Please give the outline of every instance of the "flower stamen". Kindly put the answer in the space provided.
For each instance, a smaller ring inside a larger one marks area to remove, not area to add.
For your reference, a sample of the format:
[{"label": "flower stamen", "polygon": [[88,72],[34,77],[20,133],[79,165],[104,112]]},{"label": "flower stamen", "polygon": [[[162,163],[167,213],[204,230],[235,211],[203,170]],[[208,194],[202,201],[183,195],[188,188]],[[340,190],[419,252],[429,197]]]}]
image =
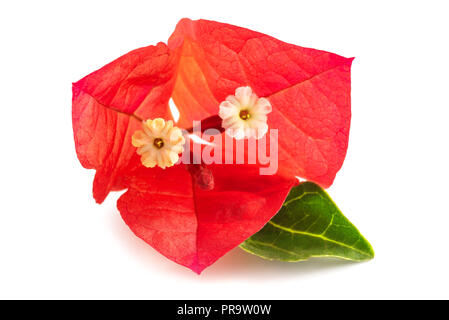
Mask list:
[{"label": "flower stamen", "polygon": [[241,110],[239,114],[239,117],[243,120],[248,120],[251,116],[251,115],[248,110]]},{"label": "flower stamen", "polygon": [[164,146],[164,142],[163,139],[159,138],[155,138],[157,139],[154,139],[153,145],[157,147],[156,148],[160,149]]}]

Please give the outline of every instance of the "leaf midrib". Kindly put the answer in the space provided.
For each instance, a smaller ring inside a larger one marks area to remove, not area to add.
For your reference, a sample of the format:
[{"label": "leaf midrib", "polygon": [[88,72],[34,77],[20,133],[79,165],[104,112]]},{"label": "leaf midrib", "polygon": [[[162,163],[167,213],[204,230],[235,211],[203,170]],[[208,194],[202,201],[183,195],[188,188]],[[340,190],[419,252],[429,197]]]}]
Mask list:
[{"label": "leaf midrib", "polygon": [[304,231],[295,230],[275,223],[269,220],[268,224],[270,224],[276,228],[280,229],[287,232],[294,234],[299,234],[317,238],[336,244],[340,246],[348,248],[368,257],[372,256],[365,252],[355,248],[354,246],[350,246],[344,243],[331,239],[319,234],[315,234]]}]

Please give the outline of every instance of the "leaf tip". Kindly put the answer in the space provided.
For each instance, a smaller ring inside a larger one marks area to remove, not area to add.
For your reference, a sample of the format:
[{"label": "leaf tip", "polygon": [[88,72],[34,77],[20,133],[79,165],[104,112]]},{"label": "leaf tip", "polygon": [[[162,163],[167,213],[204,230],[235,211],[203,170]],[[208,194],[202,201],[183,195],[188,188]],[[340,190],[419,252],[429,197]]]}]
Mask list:
[{"label": "leaf tip", "polygon": [[374,258],[375,256],[375,252],[371,244],[367,241],[365,242],[367,242],[368,250],[369,259],[366,260],[370,260]]}]

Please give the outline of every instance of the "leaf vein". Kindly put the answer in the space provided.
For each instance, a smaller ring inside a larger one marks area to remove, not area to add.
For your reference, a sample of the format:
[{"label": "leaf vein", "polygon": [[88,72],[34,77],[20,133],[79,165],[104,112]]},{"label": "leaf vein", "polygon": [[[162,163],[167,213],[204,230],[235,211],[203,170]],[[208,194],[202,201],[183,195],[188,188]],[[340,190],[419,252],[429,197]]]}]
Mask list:
[{"label": "leaf vein", "polygon": [[300,234],[313,237],[319,238],[325,241],[333,243],[338,245],[355,251],[366,256],[370,256],[369,254],[344,243],[328,238],[322,235],[309,233],[304,231],[295,230],[279,225],[271,221],[268,222],[268,223],[279,229],[283,230],[292,234]]}]

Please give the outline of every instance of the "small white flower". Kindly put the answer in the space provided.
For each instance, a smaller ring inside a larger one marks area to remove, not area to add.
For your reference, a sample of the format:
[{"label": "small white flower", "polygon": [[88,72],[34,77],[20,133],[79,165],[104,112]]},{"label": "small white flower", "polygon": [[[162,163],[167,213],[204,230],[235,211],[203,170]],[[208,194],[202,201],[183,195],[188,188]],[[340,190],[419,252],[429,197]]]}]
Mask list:
[{"label": "small white flower", "polygon": [[179,159],[179,155],[184,150],[183,145],[185,141],[181,129],[177,127],[173,127],[173,122],[170,120],[166,122],[163,118],[158,118],[153,120],[149,119],[142,122],[143,131],[139,130],[134,133],[132,137],[132,142],[133,146],[138,147],[137,152],[141,157],[141,161],[144,166],[152,168],[156,166],[156,165],[164,169],[173,166]]},{"label": "small white flower", "polygon": [[252,137],[259,139],[263,137],[268,130],[267,119],[267,114],[271,112],[272,108],[270,102],[265,98],[258,98],[256,94],[253,93],[251,88],[247,86],[248,87],[240,87],[236,89],[235,96],[231,95],[227,97],[225,101],[220,104],[219,115],[223,120],[222,125],[228,135],[236,139],[240,139]]}]

